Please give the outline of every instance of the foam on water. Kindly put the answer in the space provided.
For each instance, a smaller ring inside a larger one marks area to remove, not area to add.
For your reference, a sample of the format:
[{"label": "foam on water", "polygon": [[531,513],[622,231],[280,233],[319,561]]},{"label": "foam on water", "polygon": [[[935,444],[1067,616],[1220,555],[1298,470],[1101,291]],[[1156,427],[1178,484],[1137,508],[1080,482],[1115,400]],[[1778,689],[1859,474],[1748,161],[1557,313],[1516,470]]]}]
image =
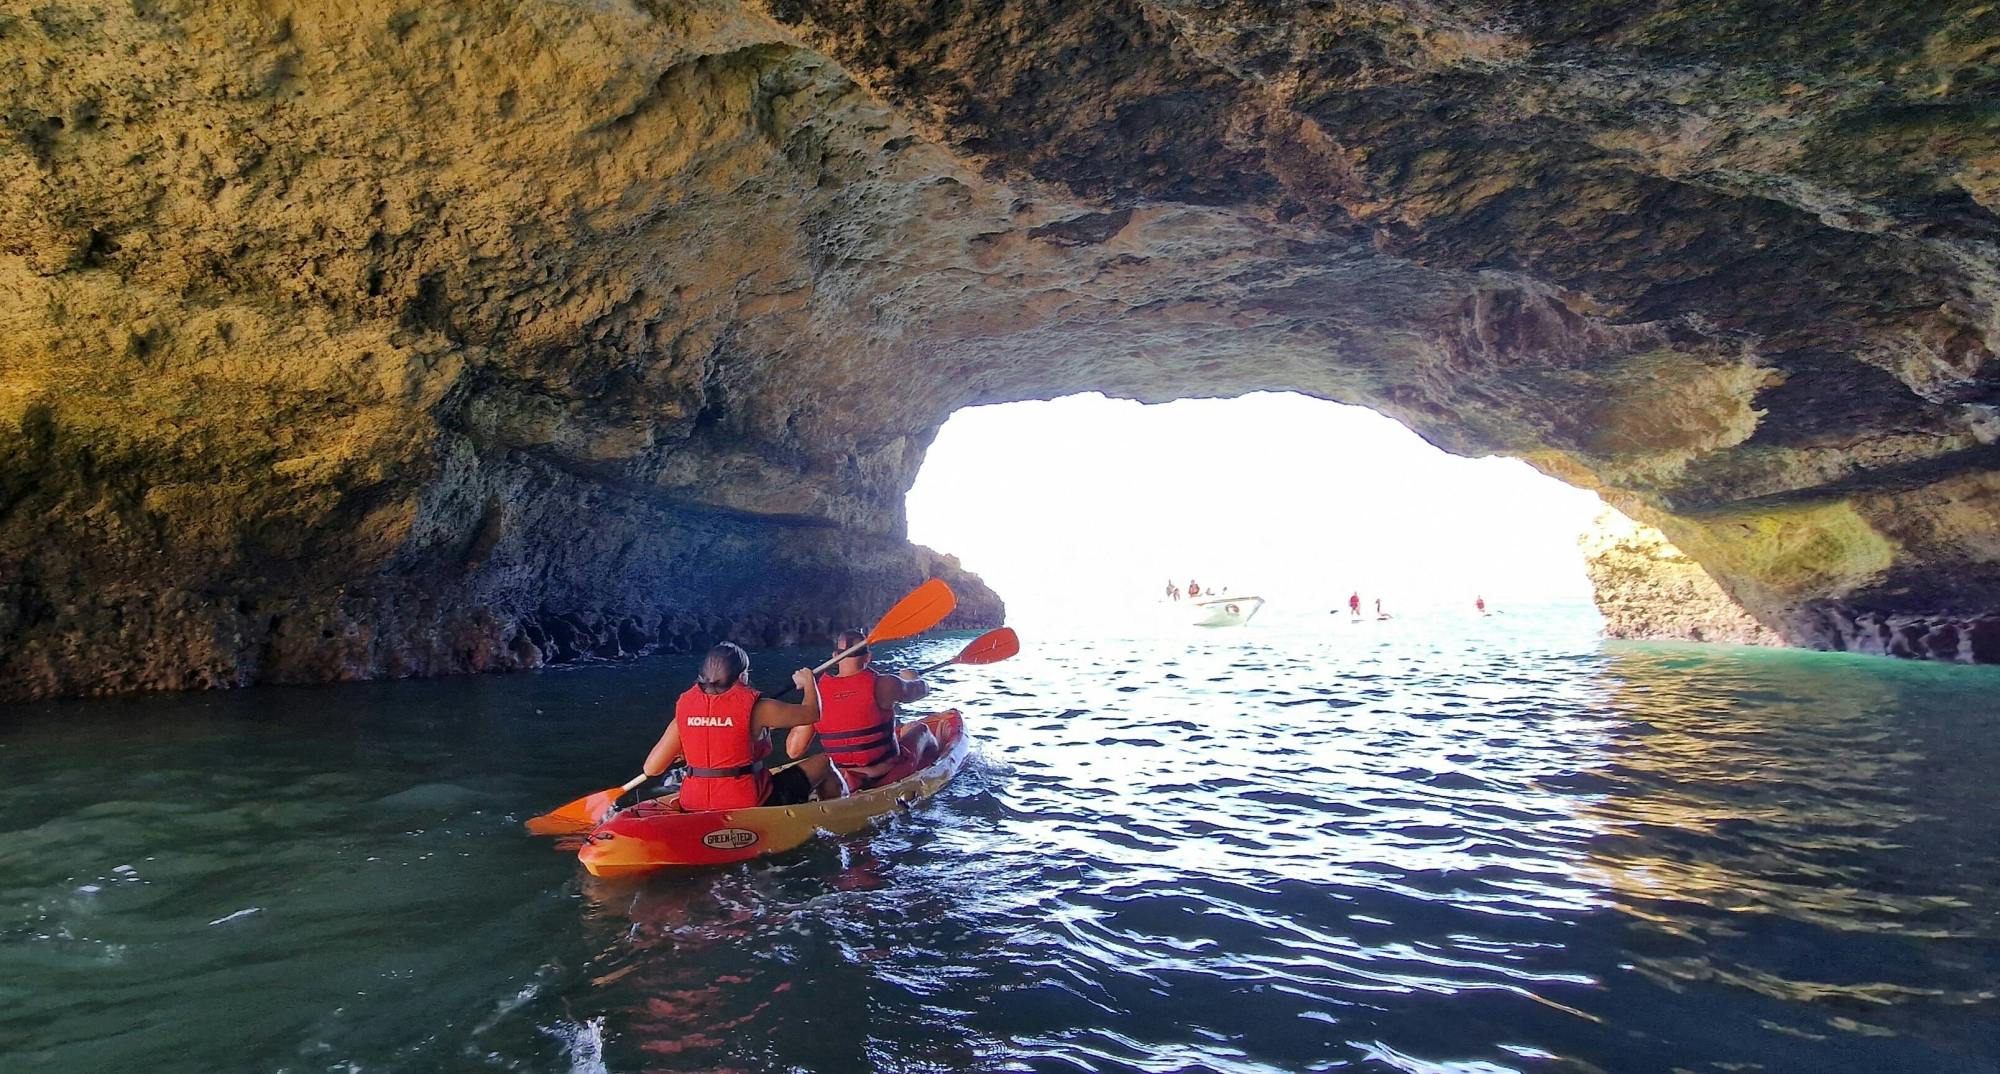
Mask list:
[{"label": "foam on water", "polygon": [[[876,830],[766,862],[640,884],[595,882],[518,827],[535,810],[630,774],[692,666],[668,659],[535,675],[50,705],[8,711],[0,751],[0,1064],[11,1070],[549,1071],[795,1070],[1158,1071],[1992,1071],[2000,1060],[2000,832],[1989,790],[2000,752],[1994,672],[1812,654],[1599,644],[1587,612],[1417,617],[1359,624],[1277,608],[1245,630],[1201,631],[1154,619],[1120,637],[1036,639],[1012,662],[940,675],[939,697],[968,710],[981,753],[940,798]],[[817,654],[760,655],[759,682]],[[957,641],[913,648],[911,661],[947,656]]]}]

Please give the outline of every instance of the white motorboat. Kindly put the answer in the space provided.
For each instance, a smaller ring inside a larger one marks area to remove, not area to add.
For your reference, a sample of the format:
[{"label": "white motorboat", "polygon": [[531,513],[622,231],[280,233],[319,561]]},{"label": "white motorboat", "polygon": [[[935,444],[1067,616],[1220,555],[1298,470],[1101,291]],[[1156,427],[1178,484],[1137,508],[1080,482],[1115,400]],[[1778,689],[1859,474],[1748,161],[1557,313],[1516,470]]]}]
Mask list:
[{"label": "white motorboat", "polygon": [[1265,600],[1258,596],[1223,596],[1211,598],[1200,598],[1190,602],[1194,618],[1193,625],[1201,627],[1218,627],[1243,626],[1264,606]]}]

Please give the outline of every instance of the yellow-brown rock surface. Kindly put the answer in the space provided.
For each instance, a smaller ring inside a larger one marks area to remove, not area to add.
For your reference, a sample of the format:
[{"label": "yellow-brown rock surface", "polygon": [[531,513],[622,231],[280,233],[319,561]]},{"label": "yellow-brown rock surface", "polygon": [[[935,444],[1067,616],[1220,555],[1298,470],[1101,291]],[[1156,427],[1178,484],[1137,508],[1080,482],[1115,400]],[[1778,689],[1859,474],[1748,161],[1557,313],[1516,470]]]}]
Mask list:
[{"label": "yellow-brown rock surface", "polygon": [[[1454,452],[1518,454],[1664,530],[1767,626],[1794,643],[1871,647],[1890,631],[1978,630],[2000,602],[2000,364],[1999,17],[1989,4],[1568,3],[1108,0],[1094,4],[761,0],[428,4],[0,0],[0,696],[506,667],[731,633],[769,641],[866,615],[929,566],[903,539],[901,498],[937,425],[958,406],[1094,389],[1149,399],[1284,387],[1377,407]],[[999,610],[968,581],[975,619]]]},{"label": "yellow-brown rock surface", "polygon": [[1605,509],[1579,541],[1594,592],[1595,603],[1605,619],[1605,635],[1618,639],[1704,641],[1751,645],[1777,645],[1779,640],[1725,593],[1704,568],[1670,543],[1658,529],[1635,522],[1612,509]]}]

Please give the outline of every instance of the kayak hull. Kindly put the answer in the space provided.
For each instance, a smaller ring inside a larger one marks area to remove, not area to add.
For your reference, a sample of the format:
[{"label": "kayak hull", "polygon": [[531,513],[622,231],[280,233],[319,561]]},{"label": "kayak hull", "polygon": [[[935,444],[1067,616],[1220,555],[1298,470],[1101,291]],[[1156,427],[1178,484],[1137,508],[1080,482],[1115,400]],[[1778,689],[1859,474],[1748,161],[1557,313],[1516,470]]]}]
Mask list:
[{"label": "kayak hull", "polygon": [[665,869],[729,864],[797,848],[821,832],[842,835],[859,831],[881,817],[934,794],[958,774],[971,750],[961,714],[954,710],[921,718],[940,742],[940,756],[927,767],[899,781],[834,800],[730,810],[681,812],[672,797],[639,805],[618,814],[591,830],[577,856],[588,872],[601,877],[633,877]]}]

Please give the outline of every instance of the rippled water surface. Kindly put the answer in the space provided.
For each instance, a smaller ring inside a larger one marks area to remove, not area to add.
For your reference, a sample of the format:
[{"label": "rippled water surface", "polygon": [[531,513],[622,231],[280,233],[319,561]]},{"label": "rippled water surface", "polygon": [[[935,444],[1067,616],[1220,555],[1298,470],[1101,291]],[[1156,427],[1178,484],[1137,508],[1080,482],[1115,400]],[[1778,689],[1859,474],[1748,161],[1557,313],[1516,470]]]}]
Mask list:
[{"label": "rippled water surface", "polygon": [[[0,710],[0,1068],[10,1071],[1405,1071],[1994,1071],[2000,1063],[2000,833],[1993,792],[2000,751],[2000,673],[1814,654],[1602,644],[1586,612],[1349,623],[1342,617],[1259,620],[1246,629],[1030,644],[1013,662],[943,675],[938,696],[967,710],[980,754],[941,798],[872,832],[741,867],[632,884],[591,881],[568,856],[520,832],[525,816],[633,772],[692,664],[668,658],[531,675],[62,704]],[[817,654],[759,654],[759,682]],[[960,643],[940,638],[903,651],[934,660]]]}]

